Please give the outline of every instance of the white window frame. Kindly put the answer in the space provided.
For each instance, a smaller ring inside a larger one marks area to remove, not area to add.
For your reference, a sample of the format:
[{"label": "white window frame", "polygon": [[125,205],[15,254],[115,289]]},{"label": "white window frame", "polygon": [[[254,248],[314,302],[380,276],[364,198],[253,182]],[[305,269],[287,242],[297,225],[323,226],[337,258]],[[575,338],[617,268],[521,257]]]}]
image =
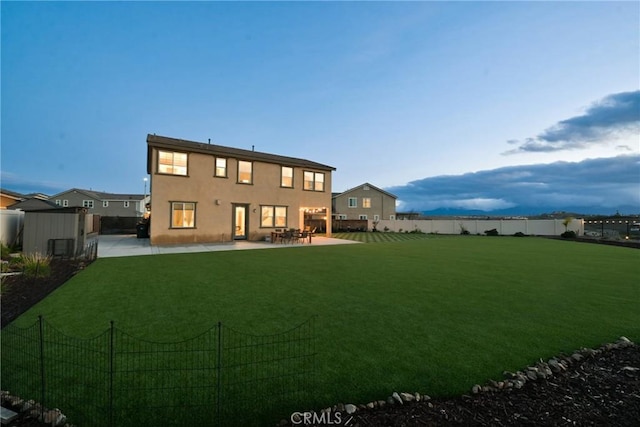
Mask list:
[{"label": "white window frame", "polygon": [[129,208],[130,204],[130,202],[128,201],[124,201],[124,208]]},{"label": "white window frame", "polygon": [[68,207],[69,205],[69,201],[66,199],[65,198],[62,202],[62,206],[64,207]]},{"label": "white window frame", "polygon": [[368,218],[366,214],[360,214],[359,217],[360,220],[368,220]]},{"label": "white window frame", "polygon": [[56,199],[55,202],[55,203],[57,206],[61,206],[62,203],[60,199]]},{"label": "white window frame", "polygon": [[396,216],[394,215],[390,215],[389,218],[391,220],[395,220],[396,218]]},{"label": "white window frame", "polygon": [[107,208],[109,205],[109,201],[104,200],[102,204],[103,208]]},{"label": "white window frame", "polygon": [[347,219],[347,215],[345,214],[338,214],[337,217],[337,219],[341,220],[345,220]]},{"label": "white window frame", "polygon": [[83,200],[82,204],[84,208],[88,208],[90,209],[94,208],[94,200]]},{"label": "white window frame", "polygon": [[373,218],[374,221],[378,221],[380,220],[380,216],[377,214],[375,214]]},{"label": "white window frame", "polygon": [[362,207],[365,208],[371,208],[371,198],[367,197],[363,197],[362,200]]},{"label": "white window frame", "polygon": [[357,201],[357,197],[350,197],[348,198],[348,202],[347,204],[349,208],[357,208],[358,206]]}]

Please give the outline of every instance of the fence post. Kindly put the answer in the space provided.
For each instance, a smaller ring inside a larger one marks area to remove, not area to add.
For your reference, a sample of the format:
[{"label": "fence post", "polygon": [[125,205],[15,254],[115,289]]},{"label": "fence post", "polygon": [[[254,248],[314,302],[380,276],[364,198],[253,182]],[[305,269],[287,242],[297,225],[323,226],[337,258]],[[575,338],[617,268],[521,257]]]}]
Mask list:
[{"label": "fence post", "polygon": [[216,388],[216,413],[217,421],[216,425],[221,426],[221,401],[222,397],[221,396],[222,392],[221,387],[222,355],[222,323],[219,321],[217,325],[217,339],[216,362],[217,385]]},{"label": "fence post", "polygon": [[113,392],[114,384],[114,323],[113,319],[110,323],[110,332],[109,355],[109,400],[108,409],[109,413],[108,417],[109,421],[109,426],[112,427],[114,426],[113,412],[114,410],[113,406],[114,390]]},{"label": "fence post", "polygon": [[43,416],[43,409],[45,404],[46,384],[45,370],[44,351],[44,341],[43,320],[43,316],[39,314],[38,318],[39,326],[39,338],[40,344],[39,348],[40,358],[41,387],[41,396],[40,400],[41,404],[40,415]]}]

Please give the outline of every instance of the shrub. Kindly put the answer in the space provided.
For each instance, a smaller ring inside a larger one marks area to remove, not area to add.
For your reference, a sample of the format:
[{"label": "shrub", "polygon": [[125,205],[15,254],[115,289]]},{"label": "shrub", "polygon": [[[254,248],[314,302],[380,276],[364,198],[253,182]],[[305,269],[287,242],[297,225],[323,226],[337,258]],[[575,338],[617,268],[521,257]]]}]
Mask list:
[{"label": "shrub", "polygon": [[22,259],[23,275],[30,277],[46,277],[50,275],[51,271],[50,264],[51,260],[50,256],[43,255],[39,253],[34,253],[27,255],[23,255]]},{"label": "shrub", "polygon": [[5,260],[9,259],[11,251],[11,248],[2,244],[0,244],[1,259],[4,260]]},{"label": "shrub", "polygon": [[488,236],[498,236],[499,234],[496,228],[493,229],[489,230],[485,230],[485,234]]},{"label": "shrub", "polygon": [[517,232],[513,235],[516,237],[524,237],[527,235],[522,232]]},{"label": "shrub", "polygon": [[563,232],[561,235],[562,238],[576,238],[576,234],[575,231],[571,230],[570,230]]}]

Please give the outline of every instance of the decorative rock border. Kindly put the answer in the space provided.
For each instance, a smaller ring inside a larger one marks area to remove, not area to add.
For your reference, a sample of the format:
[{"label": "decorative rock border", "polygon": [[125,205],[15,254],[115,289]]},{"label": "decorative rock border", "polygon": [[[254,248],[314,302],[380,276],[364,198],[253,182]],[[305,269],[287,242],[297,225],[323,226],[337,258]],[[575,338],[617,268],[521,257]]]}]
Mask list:
[{"label": "decorative rock border", "polygon": [[[617,342],[605,344],[596,349],[581,348],[570,355],[554,357],[545,362],[541,359],[535,365],[529,366],[522,370],[515,372],[504,371],[502,375],[506,378],[500,381],[490,380],[484,385],[476,384],[471,389],[472,394],[500,392],[510,389],[520,389],[528,382],[551,378],[556,374],[566,371],[570,365],[595,356],[607,351],[633,346],[635,344],[623,335]],[[339,413],[338,419],[344,419],[358,411],[372,410],[390,405],[404,405],[405,403],[425,401],[431,400],[430,396],[418,393],[394,392],[384,400],[378,400],[363,404],[339,404],[317,411],[294,412],[290,420],[282,419],[277,426],[287,426],[292,424],[301,424],[304,418],[315,420],[321,420],[331,419],[331,414]],[[433,408],[433,404],[428,403],[429,407]]]},{"label": "decorative rock border", "polygon": [[49,409],[36,402],[33,400],[25,400],[17,396],[11,395],[9,391],[4,391],[0,391],[0,400],[3,405],[7,404],[20,413],[25,413],[32,418],[53,427],[75,427],[72,425],[66,423],[66,416],[58,409]]}]

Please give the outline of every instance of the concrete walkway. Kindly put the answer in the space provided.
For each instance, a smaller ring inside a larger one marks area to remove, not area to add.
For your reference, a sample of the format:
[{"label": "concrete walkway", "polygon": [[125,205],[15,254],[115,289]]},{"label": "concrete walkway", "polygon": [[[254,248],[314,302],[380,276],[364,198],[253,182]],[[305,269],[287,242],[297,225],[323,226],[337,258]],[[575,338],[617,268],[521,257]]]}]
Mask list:
[{"label": "concrete walkway", "polygon": [[353,244],[358,242],[317,236],[312,238],[312,243],[283,244],[264,242],[256,242],[240,240],[226,243],[210,243],[175,245],[157,246],[158,245],[151,246],[148,238],[144,239],[137,238],[136,235],[100,235],[98,238],[98,258],[150,255],[159,254],[188,253],[236,250],[267,249],[273,249],[297,247],[310,247],[328,245]]}]

